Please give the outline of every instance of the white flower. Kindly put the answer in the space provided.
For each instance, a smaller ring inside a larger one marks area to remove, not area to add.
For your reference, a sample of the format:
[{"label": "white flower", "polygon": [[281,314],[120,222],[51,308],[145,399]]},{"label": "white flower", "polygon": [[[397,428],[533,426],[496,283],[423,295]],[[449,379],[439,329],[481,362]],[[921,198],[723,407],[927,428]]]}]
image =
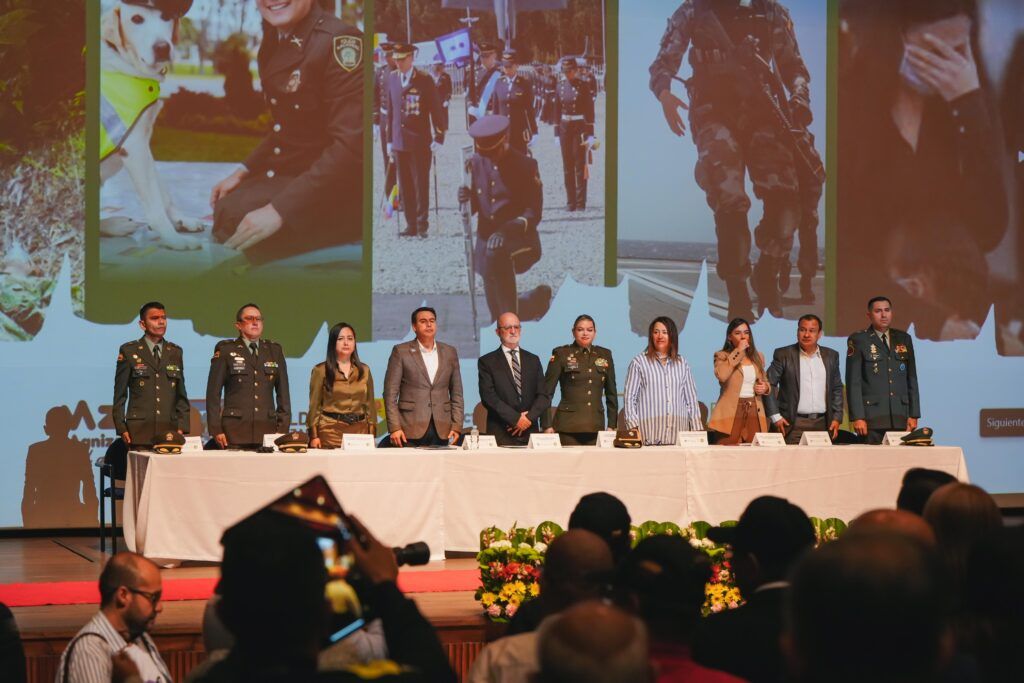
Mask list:
[{"label": "white flower", "polygon": [[545,543],[541,542],[537,542],[533,547],[534,550],[539,553],[545,553],[548,547]]},{"label": "white flower", "polygon": [[522,541],[519,545],[520,550],[521,549],[532,549],[533,545],[532,547],[529,543],[523,542]]},{"label": "white flower", "polygon": [[701,549],[701,540],[696,538],[690,538],[689,540],[689,544],[693,547],[697,549]]},{"label": "white flower", "polygon": [[498,540],[493,542],[489,547],[497,549],[512,548],[512,544],[510,541],[502,539],[504,540]]},{"label": "white flower", "polygon": [[715,548],[715,543],[709,538],[705,538],[700,541],[702,547],[707,548]]}]

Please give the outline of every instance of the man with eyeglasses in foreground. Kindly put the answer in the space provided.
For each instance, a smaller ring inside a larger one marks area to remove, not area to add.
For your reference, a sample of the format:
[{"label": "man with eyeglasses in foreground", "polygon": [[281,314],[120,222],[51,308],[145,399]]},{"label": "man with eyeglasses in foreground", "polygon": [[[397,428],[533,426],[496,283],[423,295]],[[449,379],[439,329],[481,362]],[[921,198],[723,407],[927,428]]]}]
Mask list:
[{"label": "man with eyeglasses in foreground", "polygon": [[99,578],[100,610],[72,639],[62,655],[56,683],[107,683],[113,680],[139,680],[156,683],[171,683],[173,679],[148,633],[161,611],[162,581],[158,567],[148,559],[131,552],[123,552],[115,555],[109,560]]},{"label": "man with eyeglasses in foreground", "polygon": [[[264,435],[290,432],[291,412],[286,362],[281,345],[262,337],[264,322],[260,309],[254,304],[250,303],[241,307],[236,314],[235,326],[239,331],[239,338],[218,342],[212,358],[207,387],[207,415],[209,432],[221,448],[257,449],[262,445]],[[223,391],[223,407],[221,401]]]},{"label": "man with eyeglasses in foreground", "polygon": [[539,432],[539,417],[550,407],[550,398],[546,393],[542,366],[538,356],[520,348],[521,322],[516,313],[506,312],[499,316],[496,325],[496,332],[501,341],[499,348],[478,358],[479,391],[482,403],[487,409],[486,433],[494,435],[498,445],[527,445],[530,433]]}]

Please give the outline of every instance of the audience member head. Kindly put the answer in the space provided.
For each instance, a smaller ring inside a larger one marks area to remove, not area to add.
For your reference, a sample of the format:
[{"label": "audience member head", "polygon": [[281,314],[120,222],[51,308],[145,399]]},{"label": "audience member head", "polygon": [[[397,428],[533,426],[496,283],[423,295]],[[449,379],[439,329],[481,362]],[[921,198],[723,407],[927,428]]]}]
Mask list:
[{"label": "audience member head", "polygon": [[936,537],[930,525],[918,515],[905,510],[877,509],[863,513],[851,522],[847,533],[853,533],[886,531],[911,537],[928,547],[934,549],[936,544]]},{"label": "audience member head", "polygon": [[162,581],[159,569],[154,563],[138,554],[130,552],[122,552],[110,557],[99,578],[100,607],[116,630],[129,632],[135,638],[150,629],[163,608],[161,601]]},{"label": "audience member head", "polygon": [[970,484],[955,482],[940,487],[929,497],[923,512],[923,517],[932,527],[936,536],[939,551],[956,585],[961,587],[965,579],[967,558],[974,545],[995,535],[1002,526],[1001,512],[992,497],[981,488]]},{"label": "audience member head", "polygon": [[711,575],[710,560],[706,554],[694,549],[682,536],[651,536],[640,542],[620,565],[618,585],[649,629],[653,642],[687,642],[701,617],[701,608],[705,599],[705,586]]},{"label": "audience member head", "polygon": [[920,515],[922,514],[926,503],[931,494],[941,486],[957,481],[954,476],[943,471],[916,467],[908,470],[904,475],[896,503],[897,510],[905,510]]},{"label": "audience member head", "polygon": [[560,615],[546,620],[538,631],[538,651],[539,671],[534,679],[539,683],[644,683],[653,680],[653,673],[650,665],[646,630],[642,622],[613,606],[595,601],[588,601],[571,607]]},{"label": "audience member head", "polygon": [[220,619],[236,640],[236,648],[264,661],[305,659],[314,662],[326,629],[327,609],[325,598],[326,573],[321,552],[312,531],[273,513],[264,512],[248,518],[227,530],[221,540],[224,550],[218,589],[221,597],[216,607]]},{"label": "audience member head", "polygon": [[541,577],[541,596],[547,611],[552,614],[580,601],[600,597],[603,589],[610,579],[614,567],[612,554],[606,542],[598,535],[584,529],[570,529],[553,540],[547,550]]},{"label": "audience member head", "polygon": [[969,628],[965,630],[971,641],[966,645],[978,660],[982,673],[982,680],[1003,682],[1018,681],[1024,668],[1024,650],[1019,646],[1024,640],[1024,571],[1024,527],[1003,528],[995,535],[977,544],[968,558],[965,603],[966,612],[970,615]]},{"label": "audience member head", "polygon": [[947,639],[944,587],[935,557],[925,546],[904,535],[885,532],[848,534],[807,554],[795,567],[787,608],[787,624],[783,644],[794,680],[804,683],[850,683],[868,681],[887,683],[912,683],[932,681],[945,660]]},{"label": "audience member head", "polygon": [[761,496],[753,500],[743,512],[738,523],[731,527],[713,527],[707,534],[714,542],[731,544],[733,552],[732,566],[741,593],[748,595],[759,586],[765,583],[785,579],[796,562],[805,552],[814,546],[816,539],[814,529],[808,517],[801,508],[784,499],[772,496]]},{"label": "audience member head", "polygon": [[625,505],[617,497],[605,492],[595,492],[583,496],[577,504],[570,516],[568,524],[569,529],[583,529],[593,532],[605,540],[611,550],[616,563],[620,562],[630,550],[631,545],[630,534],[631,517]]}]

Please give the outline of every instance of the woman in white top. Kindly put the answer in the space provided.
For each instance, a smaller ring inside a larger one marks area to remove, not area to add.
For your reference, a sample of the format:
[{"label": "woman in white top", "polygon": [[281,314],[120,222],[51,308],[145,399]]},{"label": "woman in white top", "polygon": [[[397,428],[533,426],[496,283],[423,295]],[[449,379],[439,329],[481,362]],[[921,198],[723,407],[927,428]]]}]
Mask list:
[{"label": "woman in white top", "polygon": [[628,428],[639,427],[641,437],[645,445],[668,445],[675,444],[678,431],[703,430],[693,376],[689,364],[678,352],[678,334],[676,326],[670,318],[663,316],[654,319],[649,325],[648,344],[644,352],[634,357],[628,367],[624,393],[624,422]]},{"label": "woman in white top", "polygon": [[763,355],[757,351],[749,324],[739,317],[728,324],[724,348],[714,354],[714,372],[721,386],[719,399],[712,412],[707,426],[720,434],[717,444],[730,445],[751,442],[755,433],[768,431],[765,411],[761,397],[769,392],[769,385],[766,380]]}]

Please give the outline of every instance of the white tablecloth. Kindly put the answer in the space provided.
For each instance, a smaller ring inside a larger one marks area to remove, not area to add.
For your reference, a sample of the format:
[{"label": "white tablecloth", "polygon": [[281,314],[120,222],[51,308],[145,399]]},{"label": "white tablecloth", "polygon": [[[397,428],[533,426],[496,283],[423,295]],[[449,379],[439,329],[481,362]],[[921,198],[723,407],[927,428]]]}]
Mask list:
[{"label": "white tablecloth", "polygon": [[479,531],[489,526],[533,525],[548,519],[563,525],[581,495],[604,489],[624,500],[635,524],[648,520],[688,523],[697,519],[714,523],[737,518],[750,500],[765,493],[787,497],[814,517],[838,517],[847,521],[872,508],[894,506],[903,473],[914,466],[943,470],[966,482],[968,470],[960,447],[923,448],[870,446],[821,447],[783,447],[644,448],[639,450],[568,448],[559,450],[429,451],[382,449],[371,453],[311,452],[301,455],[274,455],[209,453],[181,455],[130,454],[124,513],[126,545],[149,557],[189,560],[219,560],[219,537],[227,527],[315,474],[323,474],[347,511],[360,517],[383,542],[395,546],[422,539],[430,544],[434,559],[446,551],[477,551]]}]

